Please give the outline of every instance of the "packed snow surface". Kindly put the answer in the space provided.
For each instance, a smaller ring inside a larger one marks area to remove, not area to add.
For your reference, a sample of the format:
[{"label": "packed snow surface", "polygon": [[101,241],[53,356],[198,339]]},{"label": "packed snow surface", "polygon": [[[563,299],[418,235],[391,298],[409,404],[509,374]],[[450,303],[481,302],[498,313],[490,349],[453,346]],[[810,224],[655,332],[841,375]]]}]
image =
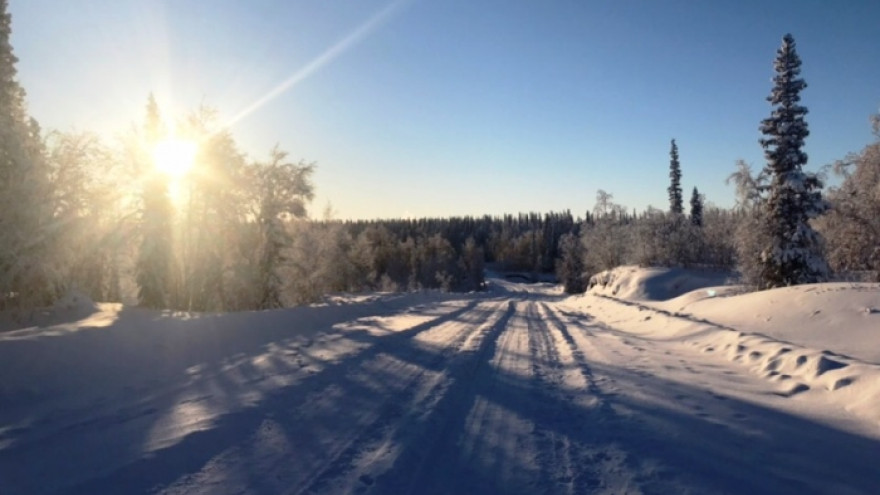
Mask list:
[{"label": "packed snow surface", "polygon": [[379,294],[331,297],[324,305],[275,311],[216,314],[158,312],[75,299],[52,310],[52,317],[0,334],[0,494],[183,493],[530,493],[875,493],[880,483],[880,376],[878,369],[880,288],[875,285],[825,284],[749,294],[724,286],[720,274],[693,274],[626,267],[605,275],[613,283],[595,286],[586,296],[564,297],[557,286],[491,280],[488,292],[476,294]]}]

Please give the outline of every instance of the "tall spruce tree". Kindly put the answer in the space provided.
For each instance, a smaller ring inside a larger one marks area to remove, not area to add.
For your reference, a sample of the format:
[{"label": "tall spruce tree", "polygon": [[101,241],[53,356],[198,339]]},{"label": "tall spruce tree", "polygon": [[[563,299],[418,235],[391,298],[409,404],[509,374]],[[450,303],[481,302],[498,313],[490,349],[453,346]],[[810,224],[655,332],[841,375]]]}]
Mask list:
[{"label": "tall spruce tree", "polygon": [[8,0],[0,0],[0,306],[30,307],[47,303],[54,294],[49,255],[53,232],[48,173],[39,125],[26,114],[25,92],[17,80],[16,58],[11,43],[11,16],[8,12]]},{"label": "tall spruce tree", "polygon": [[681,177],[681,173],[679,160],[678,149],[675,141],[673,138],[671,142],[670,159],[670,185],[668,189],[670,204],[670,209],[671,213],[679,215],[683,213],[683,206],[682,191],[680,183]]},{"label": "tall spruce tree", "polygon": [[773,107],[770,117],[762,121],[760,130],[765,137],[760,140],[767,162],[765,170],[770,178],[769,194],[764,206],[764,221],[770,243],[761,251],[761,287],[769,288],[819,282],[827,280],[829,268],[822,254],[822,239],[811,226],[809,220],[821,214],[828,208],[821,195],[822,183],[815,174],[805,173],[802,169],[807,162],[807,154],[801,150],[809,133],[804,117],[809,110],[800,104],[800,92],[808,86],[800,76],[801,61],[796,51],[795,42],[791,34],[786,34],[778,51],[775,63],[774,86],[768,100]]},{"label": "tall spruce tree", "polygon": [[691,223],[695,226],[702,227],[703,223],[703,200],[697,188],[694,186],[690,202],[690,213]]}]

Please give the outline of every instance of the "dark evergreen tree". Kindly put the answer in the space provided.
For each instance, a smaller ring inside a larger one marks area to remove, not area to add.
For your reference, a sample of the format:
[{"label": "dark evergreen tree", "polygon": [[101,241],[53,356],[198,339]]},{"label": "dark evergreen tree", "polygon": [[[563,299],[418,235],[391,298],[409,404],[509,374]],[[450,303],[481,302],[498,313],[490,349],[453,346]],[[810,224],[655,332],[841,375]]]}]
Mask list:
[{"label": "dark evergreen tree", "polygon": [[678,149],[674,138],[671,142],[670,159],[670,185],[668,189],[670,204],[670,211],[674,214],[683,214],[683,202],[682,191],[680,183],[681,179],[681,172],[679,160]]},{"label": "dark evergreen tree", "polygon": [[695,226],[702,227],[703,223],[703,200],[697,188],[694,186],[690,202],[690,211],[691,223]]},{"label": "dark evergreen tree", "polygon": [[809,131],[804,118],[808,111],[800,103],[800,92],[808,86],[800,76],[801,61],[796,51],[794,38],[788,33],[784,38],[775,61],[774,87],[768,100],[773,106],[770,118],[763,119],[760,130],[765,137],[760,140],[767,162],[765,170],[770,178],[769,194],[764,205],[764,221],[770,243],[761,251],[761,287],[770,288],[825,281],[829,271],[821,250],[821,239],[808,221],[828,209],[821,195],[822,182],[813,174],[805,173],[802,169],[808,159],[802,148]]}]

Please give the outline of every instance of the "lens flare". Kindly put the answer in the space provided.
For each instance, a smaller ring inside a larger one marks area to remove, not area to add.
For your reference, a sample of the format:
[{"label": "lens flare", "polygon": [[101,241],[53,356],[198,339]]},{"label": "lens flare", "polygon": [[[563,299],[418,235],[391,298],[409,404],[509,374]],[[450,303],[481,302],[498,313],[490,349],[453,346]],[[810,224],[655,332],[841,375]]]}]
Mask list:
[{"label": "lens flare", "polygon": [[157,169],[173,178],[178,178],[186,175],[192,166],[199,146],[193,141],[181,139],[166,139],[156,144],[153,151],[153,157],[154,163]]}]

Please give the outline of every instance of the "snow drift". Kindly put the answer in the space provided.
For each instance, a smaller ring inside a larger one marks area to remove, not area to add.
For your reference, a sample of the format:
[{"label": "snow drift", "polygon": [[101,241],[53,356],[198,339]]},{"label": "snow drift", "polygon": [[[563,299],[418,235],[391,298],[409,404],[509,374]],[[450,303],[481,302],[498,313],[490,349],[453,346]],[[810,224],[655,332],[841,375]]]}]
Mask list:
[{"label": "snow drift", "polygon": [[830,283],[806,285],[747,293],[742,286],[713,286],[713,282],[729,280],[724,273],[689,270],[624,266],[593,276],[588,294],[571,298],[565,303],[568,307],[586,310],[610,326],[648,338],[680,341],[705,353],[713,353],[748,367],[755,373],[778,384],[779,395],[793,396],[808,392],[827,393],[826,399],[836,402],[858,415],[880,422],[880,284],[858,283]]}]

